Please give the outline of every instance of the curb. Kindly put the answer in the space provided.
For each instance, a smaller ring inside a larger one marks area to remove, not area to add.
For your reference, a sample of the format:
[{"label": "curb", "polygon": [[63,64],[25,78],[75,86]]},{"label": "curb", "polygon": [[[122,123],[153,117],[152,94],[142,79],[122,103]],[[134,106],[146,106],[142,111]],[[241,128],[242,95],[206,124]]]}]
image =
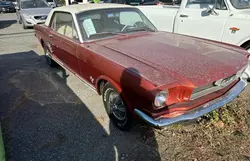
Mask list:
[{"label": "curb", "polygon": [[5,152],[3,140],[1,126],[0,124],[0,161],[6,161],[5,156]]}]

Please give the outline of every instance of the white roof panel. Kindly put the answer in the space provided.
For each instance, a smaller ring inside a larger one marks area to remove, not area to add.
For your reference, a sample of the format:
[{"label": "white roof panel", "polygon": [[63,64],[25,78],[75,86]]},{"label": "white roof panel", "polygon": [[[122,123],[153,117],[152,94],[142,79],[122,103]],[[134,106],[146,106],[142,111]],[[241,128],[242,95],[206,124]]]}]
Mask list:
[{"label": "white roof panel", "polygon": [[65,6],[55,8],[54,11],[62,11],[69,12],[73,14],[75,14],[79,12],[90,10],[100,9],[111,8],[136,8],[131,6],[120,4],[104,3],[94,4],[96,3],[87,3],[85,4],[77,4]]}]

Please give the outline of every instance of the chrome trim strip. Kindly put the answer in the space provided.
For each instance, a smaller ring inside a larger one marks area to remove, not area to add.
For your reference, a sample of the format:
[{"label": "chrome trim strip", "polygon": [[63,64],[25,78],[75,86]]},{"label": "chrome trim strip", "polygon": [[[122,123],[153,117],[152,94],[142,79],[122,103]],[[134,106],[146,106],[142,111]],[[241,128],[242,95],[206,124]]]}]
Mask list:
[{"label": "chrome trim strip", "polygon": [[199,98],[208,94],[210,94],[214,92],[222,89],[226,87],[217,86],[213,86],[213,87],[206,89],[200,91],[196,93],[193,93],[190,98],[190,100],[194,100]]},{"label": "chrome trim strip", "polygon": [[[227,87],[232,84],[232,83],[238,79],[239,81],[239,77],[238,77],[235,75],[232,76],[224,79],[219,80],[217,81],[221,81],[229,78],[233,78],[233,77],[235,78],[231,80],[227,83],[228,84],[224,86],[214,85],[214,86],[200,91],[195,93],[192,93],[191,98],[190,96],[190,100],[194,100],[206,95],[210,94],[214,92],[222,89]],[[215,84],[217,82],[216,80]]]},{"label": "chrome trim strip", "polygon": [[91,89],[96,93],[98,93],[93,85],[92,85],[82,78],[76,73],[75,73],[72,71],[71,71],[64,66],[64,63],[63,63],[59,60],[56,58],[52,56],[52,59],[61,66],[61,67],[69,72],[74,75],[78,78],[85,84],[91,88],[89,89]]},{"label": "chrome trim strip", "polygon": [[94,86],[93,85],[89,83],[78,75],[78,74],[75,73],[74,75],[77,77],[88,86],[97,93],[97,92]]},{"label": "chrome trim strip", "polygon": [[247,82],[241,79],[239,82],[226,93],[220,97],[217,98],[209,102],[195,108],[196,109],[191,110],[184,114],[183,115],[172,118],[163,118],[156,120],[155,120],[140,110],[138,109],[136,109],[133,111],[145,121],[149,124],[155,127],[160,128],[164,127],[177,122],[195,119],[216,109],[232,101],[244,90],[247,85]]}]

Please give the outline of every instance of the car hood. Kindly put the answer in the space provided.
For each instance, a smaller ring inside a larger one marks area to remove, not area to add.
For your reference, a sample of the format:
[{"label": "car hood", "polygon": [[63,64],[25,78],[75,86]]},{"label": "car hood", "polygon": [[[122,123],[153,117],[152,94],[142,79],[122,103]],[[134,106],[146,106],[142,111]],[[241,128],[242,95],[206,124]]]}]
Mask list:
[{"label": "car hood", "polygon": [[19,12],[21,12],[21,14],[31,15],[29,16],[42,15],[48,15],[52,8],[34,8],[30,9],[23,9]]},{"label": "car hood", "polygon": [[[169,80],[181,83],[185,81],[191,83],[195,86],[202,86],[220,79],[234,75],[238,71],[247,65],[248,60],[247,57],[247,52],[237,47],[211,41],[169,33],[163,32],[145,33],[143,34],[139,34],[131,36],[120,36],[115,39],[96,42],[97,44],[109,49],[117,52],[133,59],[138,63],[129,64],[139,71],[141,76],[150,81],[155,85],[158,86],[164,85],[170,83]],[[158,71],[157,73],[152,76],[152,72],[145,71],[145,65]],[[144,63],[144,69],[138,69],[140,63]]]}]

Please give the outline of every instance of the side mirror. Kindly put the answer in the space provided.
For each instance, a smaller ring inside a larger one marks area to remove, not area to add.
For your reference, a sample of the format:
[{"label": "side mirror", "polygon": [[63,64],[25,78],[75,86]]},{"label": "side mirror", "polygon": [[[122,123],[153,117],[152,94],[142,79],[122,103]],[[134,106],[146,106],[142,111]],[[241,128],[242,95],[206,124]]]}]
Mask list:
[{"label": "side mirror", "polygon": [[219,15],[218,14],[214,9],[214,5],[208,5],[208,7],[206,11],[207,14],[215,15]]}]

